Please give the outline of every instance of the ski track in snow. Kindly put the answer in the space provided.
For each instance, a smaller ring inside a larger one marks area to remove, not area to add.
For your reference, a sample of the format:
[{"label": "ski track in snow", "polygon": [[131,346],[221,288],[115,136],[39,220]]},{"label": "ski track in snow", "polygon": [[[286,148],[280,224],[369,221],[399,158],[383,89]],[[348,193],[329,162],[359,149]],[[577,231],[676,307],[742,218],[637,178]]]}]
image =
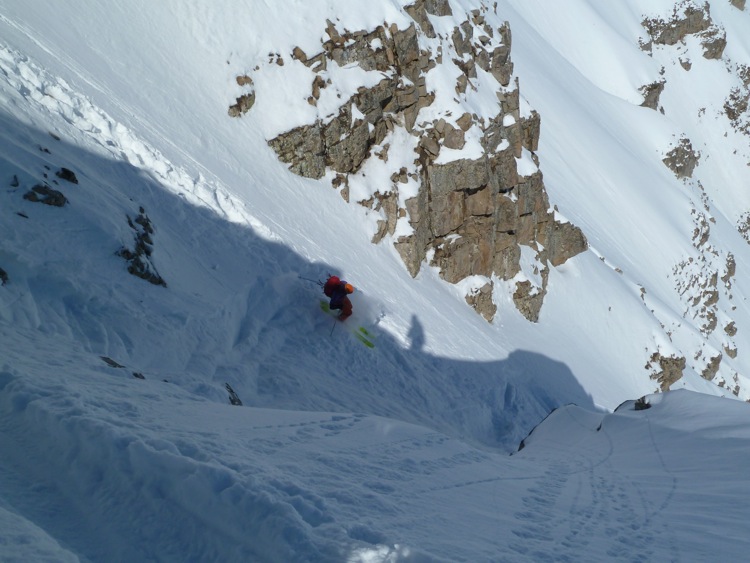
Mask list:
[{"label": "ski track in snow", "polygon": [[[576,450],[582,458],[575,456],[554,458],[551,454],[545,461],[538,459],[538,465],[548,468],[522,495],[522,510],[514,512],[515,526],[510,530],[518,538],[508,546],[522,556],[534,561],[580,561],[583,553],[588,553],[592,560],[596,560],[593,554],[600,550],[602,559],[621,561],[639,561],[658,558],[652,546],[659,542],[666,543],[672,555],[680,553],[668,524],[669,519],[664,517],[677,486],[676,481],[665,464],[661,465],[668,485],[652,498],[646,494],[638,481],[624,474],[615,459],[615,444],[606,429],[607,416],[593,437],[595,443]],[[660,459],[662,454],[652,440],[653,456]],[[607,538],[606,542],[595,542],[603,545],[591,545],[593,538]],[[640,452],[639,459],[647,457],[650,452]],[[555,449],[564,447],[564,444],[556,444]]]},{"label": "ski track in snow", "polygon": [[[147,548],[122,545],[117,536],[147,536],[151,520],[132,520],[127,505],[117,513],[117,523],[101,529],[102,514],[71,513],[71,499],[101,498],[98,483],[118,483],[113,498],[145,499],[156,494],[162,506],[184,506],[189,511],[179,517],[177,528],[195,530],[181,553],[203,558],[219,550],[215,542],[246,535],[236,553],[251,554],[259,538],[228,523],[253,521],[263,513],[295,515],[291,520],[340,544],[371,544],[375,548],[400,535],[406,544],[427,546],[447,559],[462,559],[459,538],[489,529],[504,530],[488,543],[501,554],[506,548],[515,552],[507,561],[555,561],[659,559],[678,552],[670,536],[670,508],[676,480],[666,471],[662,478],[671,485],[646,495],[637,481],[623,474],[621,454],[607,429],[607,416],[601,431],[589,430],[588,438],[567,443],[556,440],[541,449],[533,442],[514,457],[474,449],[440,433],[364,414],[300,413],[215,406],[193,400],[177,387],[157,381],[140,382],[113,368],[104,373],[92,364],[56,383],[40,378],[34,386],[6,370],[0,379],[0,396],[5,414],[0,418],[3,451],[23,451],[22,456],[4,457],[0,480],[13,494],[5,497],[13,512],[41,526],[85,557],[99,561],[114,546],[133,557],[167,557],[169,543]],[[476,509],[487,511],[480,531],[471,531],[465,522],[454,521],[455,531],[440,538],[421,536],[410,515],[419,514],[427,521],[447,517],[439,508],[467,498],[476,498]],[[225,499],[222,532],[210,526],[200,533],[200,504],[215,496]],[[637,462],[648,467],[661,467],[658,443],[648,437],[652,450],[641,451]],[[79,351],[52,348],[58,366],[82,363]],[[314,544],[291,544],[291,548],[326,557],[327,540],[317,539]],[[74,464],[80,472],[55,471],[53,481],[44,460],[56,456],[55,465]],[[75,445],[81,435],[110,435],[114,431],[112,445],[92,439],[92,446]],[[261,483],[271,504],[245,503]],[[173,403],[171,420],[163,419],[157,409],[164,399]],[[65,509],[76,527],[65,527],[53,515]],[[580,426],[573,416],[555,426],[564,429]],[[37,485],[28,490],[18,485],[30,475]],[[114,379],[115,386],[90,385],[101,378]],[[96,529],[99,540],[93,545],[89,538]],[[348,487],[342,488],[340,475],[347,475]],[[211,419],[199,415],[211,411]]]}]

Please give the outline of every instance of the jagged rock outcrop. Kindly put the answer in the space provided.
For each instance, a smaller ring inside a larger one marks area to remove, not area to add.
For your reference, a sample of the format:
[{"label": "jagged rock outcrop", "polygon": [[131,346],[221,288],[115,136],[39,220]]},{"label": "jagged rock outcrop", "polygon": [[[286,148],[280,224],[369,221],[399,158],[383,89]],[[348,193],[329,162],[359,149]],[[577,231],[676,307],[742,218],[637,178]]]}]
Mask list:
[{"label": "jagged rock outcrop", "polygon": [[701,39],[701,43],[703,47],[703,56],[707,59],[721,59],[727,44],[726,37],[726,33],[723,29],[713,26],[700,34]]},{"label": "jagged rock outcrop", "polygon": [[748,117],[748,110],[750,103],[750,90],[743,91],[739,88],[736,88],[731,91],[729,96],[724,105],[725,113],[735,129],[745,134],[750,134],[750,117]]},{"label": "jagged rock outcrop", "polygon": [[[516,289],[512,297],[515,305],[524,317],[533,322],[538,321],[544,297],[546,293],[546,285],[547,276],[544,276],[544,282],[541,288],[536,286],[527,280],[521,281],[516,284]],[[548,271],[544,270],[545,274]]]},{"label": "jagged rock outcrop", "polygon": [[242,406],[243,404],[237,393],[235,391],[229,384],[230,383],[225,383],[225,388],[229,395],[229,403],[234,406]]},{"label": "jagged rock outcrop", "polygon": [[33,202],[39,202],[48,205],[58,207],[62,207],[69,202],[62,192],[41,184],[34,185],[30,191],[24,194],[23,198]]},{"label": "jagged rock outcrop", "polygon": [[701,376],[705,379],[712,382],[719,370],[722,359],[722,354],[720,353],[715,356],[711,357],[703,371],[701,372]]},{"label": "jagged rock outcrop", "polygon": [[251,109],[255,102],[255,93],[251,93],[249,94],[245,94],[241,96],[236,99],[236,103],[229,107],[228,114],[232,117],[238,117],[244,114]]},{"label": "jagged rock outcrop", "polygon": [[128,272],[155,285],[166,287],[166,282],[158,273],[151,260],[153,248],[153,240],[154,228],[142,206],[134,220],[127,216],[128,224],[135,234],[135,243],[132,250],[124,246],[115,253],[125,259],[128,263]]},{"label": "jagged rock outcrop", "polygon": [[737,222],[737,230],[746,241],[750,245],[750,212],[744,212]]},{"label": "jagged rock outcrop", "polygon": [[750,95],[750,68],[746,65],[737,65],[735,70],[742,83],[740,87],[733,88],[724,104],[724,110],[732,126],[735,130],[744,134],[750,136]]},{"label": "jagged rock outcrop", "polygon": [[488,283],[480,287],[469,292],[469,293],[465,298],[468,304],[473,308],[484,318],[488,321],[491,321],[494,317],[497,311],[497,307],[493,301],[493,291],[492,284]]},{"label": "jagged rock outcrop", "polygon": [[[648,41],[641,40],[641,47],[651,53],[655,45],[672,46],[680,43],[684,46],[686,38],[690,35],[697,37],[702,47],[704,59],[722,59],[727,43],[725,30],[712,22],[709,2],[699,3],[695,0],[681,0],[675,4],[671,14],[665,18],[659,17],[646,18],[641,22],[648,34]],[[745,64],[736,63],[725,57],[724,63],[728,72],[735,74],[740,78],[741,85],[733,87],[728,94],[723,107],[724,112],[733,128],[738,132],[750,136],[750,70]],[[681,179],[691,177],[694,157],[688,152],[681,149],[688,148],[684,142],[682,147],[677,147],[667,163]],[[644,97],[643,106],[658,109],[663,113],[664,109],[659,107],[659,98],[666,85],[666,79],[662,78],[654,82],[639,88]],[[678,49],[675,59],[688,72],[692,66],[691,60]],[[738,2],[731,2],[738,8],[744,10],[745,0]],[[664,74],[664,66],[660,74]]]},{"label": "jagged rock outcrop", "polygon": [[427,37],[435,38],[436,34],[433,27],[430,22],[427,14],[438,16],[445,16],[452,15],[452,11],[448,0],[419,0],[413,4],[404,8],[417,23]]},{"label": "jagged rock outcrop", "polygon": [[659,110],[659,99],[664,89],[666,82],[663,78],[655,82],[642,86],[639,91],[644,95],[644,100],[641,104],[641,106],[656,110]]},{"label": "jagged rock outcrop", "polygon": [[730,0],[730,3],[735,7],[741,10],[745,10],[746,0]]},{"label": "jagged rock outcrop", "polygon": [[686,178],[691,178],[694,170],[700,158],[700,153],[694,150],[689,139],[682,137],[677,145],[668,152],[663,160],[669,169],[673,171],[676,176],[681,179]]},{"label": "jagged rock outcrop", "polygon": [[71,170],[67,168],[63,167],[56,172],[56,176],[63,180],[74,184],[78,184],[78,179],[75,173]]},{"label": "jagged rock outcrop", "polygon": [[734,321],[732,321],[723,328],[725,332],[728,336],[733,337],[737,334],[737,329]]},{"label": "jagged rock outcrop", "polygon": [[[732,284],[736,267],[734,256],[712,240],[712,229],[715,222],[713,204],[701,182],[711,182],[710,178],[696,170],[697,163],[703,159],[689,138],[684,137],[675,139],[665,151],[663,162],[694,196],[692,214],[694,225],[692,240],[695,253],[675,265],[672,272],[675,288],[683,305],[683,315],[691,320],[706,340],[697,350],[688,350],[682,343],[676,355],[687,357],[690,369],[719,385],[725,386],[731,375],[733,360],[738,354],[738,342],[735,338],[736,330],[733,320],[737,307],[733,300]],[[731,86],[723,105],[723,111],[727,119],[719,127],[731,134],[731,129],[746,134],[750,131],[748,106],[750,101],[750,72],[745,66],[725,56],[727,33],[712,21],[709,3],[698,0],[680,0],[661,18],[648,18],[643,21],[647,42],[640,45],[663,64],[656,80],[640,89],[645,99],[643,105],[669,113],[670,107],[660,108],[659,95],[662,90],[670,90],[670,99],[680,93],[674,91],[673,78],[688,79],[680,70],[691,71],[693,64],[705,68],[724,69],[731,77]],[[667,389],[678,370],[667,367],[654,370],[657,378]],[[738,221],[738,231],[750,241],[750,214],[744,214]],[[681,328],[660,320],[670,341]],[[699,120],[703,120],[716,106],[712,104],[697,108]],[[700,55],[707,59],[722,59],[718,64],[699,63]]]},{"label": "jagged rock outcrop", "polygon": [[236,98],[236,103],[229,107],[228,114],[232,117],[239,117],[243,115],[253,107],[256,97],[254,90],[252,89],[253,83],[252,79],[247,75],[237,76],[236,81],[238,86],[251,88],[249,92]]},{"label": "jagged rock outcrop", "polygon": [[648,370],[652,370],[651,378],[655,380],[659,383],[661,391],[668,391],[671,385],[680,379],[686,366],[686,360],[684,357],[670,356],[662,356],[660,352],[654,352],[644,368]]},{"label": "jagged rock outcrop", "polygon": [[[342,100],[336,115],[294,128],[268,141],[279,157],[296,174],[319,179],[333,172],[333,186],[349,201],[351,181],[366,182],[359,173],[365,163],[376,157],[387,163],[390,144],[396,130],[405,130],[410,136],[413,159],[409,166],[390,171],[391,183],[373,190],[373,196],[357,201],[382,215],[373,242],[400,232],[394,243],[411,275],[416,275],[425,261],[439,268],[442,278],[454,284],[470,276],[483,276],[487,282],[467,295],[467,301],[489,321],[495,316],[493,276],[508,281],[521,272],[521,246],[529,247],[535,255],[540,287],[520,277],[512,297],[518,308],[529,320],[537,320],[546,290],[549,263],[555,267],[588,247],[583,233],[572,224],[558,220],[550,207],[535,153],[538,146],[541,122],[538,112],[522,109],[518,82],[513,80],[513,64],[510,58],[511,32],[507,23],[495,28],[488,24],[483,9],[474,10],[448,37],[438,37],[428,17],[451,15],[450,4],[445,0],[421,0],[405,8],[415,22],[403,29],[385,23],[373,30],[341,31],[329,20],[320,52],[311,56],[297,46],[291,55],[313,73],[308,102],[315,106],[330,81],[325,72],[330,65],[357,65],[367,71],[379,71],[384,78],[372,86],[362,87],[348,99]],[[497,113],[488,117],[469,113],[437,112],[431,107],[437,94],[427,88],[427,75],[439,65],[456,70],[455,92],[447,93],[457,100],[474,92],[478,80],[496,80]],[[430,49],[420,48],[420,33],[435,40]],[[430,119],[420,118],[424,108],[431,108]],[[519,173],[519,160],[527,161],[524,174]],[[471,157],[460,153],[472,142]],[[402,198],[406,185],[414,195]]]},{"label": "jagged rock outcrop", "polygon": [[737,357],[738,351],[736,345],[732,345],[726,344],[723,347],[723,349],[726,354],[729,358],[734,359]]},{"label": "jagged rock outcrop", "polygon": [[[68,202],[67,197],[60,191],[53,188],[46,183],[48,178],[47,172],[41,173],[45,179],[43,185],[42,183],[34,185],[30,190],[23,195],[23,198],[32,202],[36,202],[55,207],[64,207]],[[78,184],[78,179],[73,171],[62,166],[55,174],[56,177],[64,181],[74,184]],[[17,175],[14,175],[11,183],[11,187],[19,187],[20,183]],[[54,179],[50,181],[56,185],[58,182]],[[46,170],[51,169],[45,165]]]},{"label": "jagged rock outcrop", "polygon": [[719,273],[714,268],[713,254],[710,250],[705,255],[701,254],[698,259],[692,259],[681,262],[672,270],[677,282],[675,288],[681,296],[685,296],[685,308],[690,312],[693,318],[700,322],[700,330],[705,335],[712,333],[718,326],[720,290],[718,285]]},{"label": "jagged rock outcrop", "polygon": [[100,358],[103,361],[109,366],[116,369],[121,369],[125,368],[125,366],[107,356],[100,356]]},{"label": "jagged rock outcrop", "polygon": [[645,18],[642,23],[648,32],[652,42],[658,45],[673,45],[684,40],[687,35],[700,33],[707,30],[711,24],[707,9],[689,1],[677,3],[674,8],[670,19],[658,18]]},{"label": "jagged rock outcrop", "polygon": [[0,268],[0,285],[4,286],[9,280],[8,274],[7,273],[4,269]]},{"label": "jagged rock outcrop", "polygon": [[649,403],[647,398],[644,396],[642,397],[641,397],[635,401],[633,406],[635,411],[647,410],[647,409],[651,408],[651,404]]},{"label": "jagged rock outcrop", "polygon": [[699,4],[691,0],[684,0],[676,4],[670,17],[666,19],[657,17],[643,19],[642,24],[648,33],[650,40],[640,45],[644,50],[651,51],[654,45],[674,45],[685,40],[688,35],[698,35],[704,50],[703,56],[708,59],[718,59],[722,56],[726,43],[726,35],[723,29],[713,24],[708,3]]},{"label": "jagged rock outcrop", "polygon": [[[670,19],[658,18],[645,18],[642,23],[651,38],[651,43],[657,45],[674,45],[684,40],[686,36],[706,31],[711,25],[706,9],[689,1],[679,3],[675,6]],[[647,44],[643,47],[647,50],[651,50],[651,44]]]}]

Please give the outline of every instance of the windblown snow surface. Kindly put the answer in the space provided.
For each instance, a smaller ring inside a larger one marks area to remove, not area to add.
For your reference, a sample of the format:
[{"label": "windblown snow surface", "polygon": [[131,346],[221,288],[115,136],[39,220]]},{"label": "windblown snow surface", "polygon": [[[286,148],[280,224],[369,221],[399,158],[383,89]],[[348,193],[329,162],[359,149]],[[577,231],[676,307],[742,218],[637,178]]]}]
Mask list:
[{"label": "windblown snow surface", "polygon": [[[393,561],[741,561],[750,550],[747,468],[750,464],[750,408],[747,404],[748,247],[734,226],[750,205],[749,140],[729,127],[721,105],[737,79],[721,61],[703,59],[697,39],[648,54],[638,47],[644,15],[668,17],[670,1],[499,0],[486,14],[493,27],[509,20],[513,35],[512,57],[523,97],[543,116],[539,160],[552,205],[586,233],[591,249],[552,271],[540,322],[529,324],[501,294],[495,321],[490,325],[465,304],[462,293],[427,266],[412,280],[389,240],[373,246],[373,212],[346,202],[326,183],[293,176],[267,145],[268,138],[317,117],[292,84],[310,79],[289,54],[296,45],[315,53],[328,19],[352,31],[387,23],[409,25],[402,0],[290,0],[286,2],[83,0],[0,0],[0,266],[8,278],[0,288],[0,561]],[[698,265],[731,253],[737,265],[731,288],[720,287],[719,329],[709,338],[675,287],[676,264],[695,264],[687,295],[706,282]],[[135,220],[143,212],[154,225],[152,262],[167,288],[130,276],[117,249],[134,246]],[[750,13],[718,1],[711,4],[712,19],[727,31],[726,58],[750,64]],[[318,278],[337,273],[357,286],[352,320],[337,327],[319,308]],[[644,366],[654,352],[691,351],[679,389],[659,395]],[[660,160],[684,133],[703,155],[692,182],[678,181]],[[740,385],[739,398],[699,376],[709,358],[727,344],[722,328],[731,318],[737,330],[737,358],[724,357],[719,374],[730,388]],[[239,120],[227,117],[227,108],[241,92],[234,77],[256,69],[257,105]],[[43,181],[63,192],[69,204],[59,209],[26,200],[23,195]],[[663,113],[640,107],[639,87],[667,76]],[[480,2],[450,0],[453,16],[433,19],[438,30],[451,30]],[[695,208],[711,218],[711,253],[694,246]],[[342,68],[335,84],[345,95],[369,79],[361,69]],[[372,332],[376,348],[363,347],[347,329],[351,322]],[[78,185],[55,176],[63,166],[75,172]],[[226,383],[237,393],[244,406],[229,405]],[[652,408],[635,411],[633,400],[645,395]],[[693,61],[689,74],[676,62],[678,55]],[[286,59],[283,76],[275,54]]]}]

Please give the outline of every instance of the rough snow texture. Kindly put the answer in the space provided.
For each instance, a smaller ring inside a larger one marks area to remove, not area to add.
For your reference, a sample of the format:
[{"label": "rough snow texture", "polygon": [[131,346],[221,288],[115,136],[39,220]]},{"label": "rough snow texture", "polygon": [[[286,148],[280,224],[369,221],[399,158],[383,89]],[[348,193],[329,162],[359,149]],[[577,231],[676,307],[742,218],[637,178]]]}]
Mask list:
[{"label": "rough snow texture", "polygon": [[[303,124],[314,123],[384,77],[355,66],[327,67],[336,75],[311,105],[313,72],[291,53],[318,53],[330,20],[339,32],[431,25],[418,40],[420,52],[474,18],[474,1],[423,2],[424,14],[394,2],[311,0],[289,8],[261,2],[249,10],[227,0],[144,3],[0,0],[0,552],[7,560],[368,561],[711,560],[747,557],[748,486],[748,355],[743,336],[750,328],[748,258],[750,147],[745,127],[750,14],[736,3],[716,2],[704,14],[727,40],[719,58],[707,57],[703,31],[643,50],[651,37],[644,20],[670,20],[697,3],[645,0],[623,2],[505,0],[480,8],[494,31],[507,21],[513,37],[513,75],[520,80],[519,117],[537,111],[543,122],[536,149],[555,222],[581,227],[590,248],[557,267],[542,268],[535,249],[521,245],[518,273],[508,280],[476,274],[450,285],[429,265],[412,278],[391,244],[370,244],[382,211],[349,204],[331,186],[333,175],[311,180],[290,173],[266,141]],[[330,271],[355,284],[353,322],[374,334],[376,349],[364,347],[319,310],[317,280]],[[466,98],[424,82],[436,100],[415,112],[415,128],[451,108],[453,117],[499,114],[496,90],[471,87]],[[381,204],[398,209],[420,192],[412,173],[414,135],[395,127],[387,164],[399,161],[399,197]],[[451,152],[481,149],[480,135],[459,137],[444,127],[437,165],[449,166]],[[365,165],[349,182],[350,201],[392,182]],[[686,138],[697,157],[691,176],[678,177],[663,161]],[[137,251],[167,287],[130,275],[121,250]],[[239,118],[227,116],[227,108],[252,91],[255,104]],[[644,86],[664,81],[656,110],[644,106]],[[515,162],[519,175],[532,176],[537,166],[528,149]],[[481,307],[496,307],[492,324],[466,307],[467,296]],[[516,309],[520,297],[539,320],[531,324]],[[24,198],[29,191],[62,202],[59,207]],[[409,236],[409,225],[397,218],[392,237]]]}]

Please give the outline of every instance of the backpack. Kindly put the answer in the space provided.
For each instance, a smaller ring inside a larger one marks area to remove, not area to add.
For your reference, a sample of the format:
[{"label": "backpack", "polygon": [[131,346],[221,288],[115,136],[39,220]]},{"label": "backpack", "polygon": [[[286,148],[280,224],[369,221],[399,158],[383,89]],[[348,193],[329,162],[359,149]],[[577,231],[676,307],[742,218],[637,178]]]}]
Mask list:
[{"label": "backpack", "polygon": [[334,275],[329,277],[325,284],[323,288],[324,293],[328,298],[332,297],[335,290],[341,283],[340,277]]}]

